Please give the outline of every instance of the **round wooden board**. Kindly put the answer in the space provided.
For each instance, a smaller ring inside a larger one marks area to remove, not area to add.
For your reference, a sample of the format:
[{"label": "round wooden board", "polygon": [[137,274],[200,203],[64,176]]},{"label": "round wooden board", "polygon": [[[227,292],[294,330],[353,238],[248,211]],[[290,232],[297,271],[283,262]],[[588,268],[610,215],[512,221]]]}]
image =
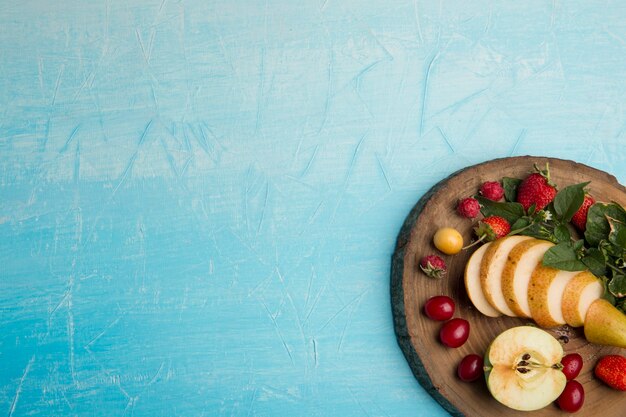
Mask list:
[{"label": "round wooden board", "polygon": [[[533,322],[523,319],[506,317],[492,318],[484,316],[473,307],[465,291],[463,280],[464,267],[471,253],[471,249],[452,256],[441,255],[432,244],[432,236],[439,227],[452,226],[462,233],[466,244],[471,241],[474,222],[456,215],[455,206],[458,199],[475,194],[484,181],[500,179],[504,176],[522,178],[532,171],[534,163],[543,168],[549,161],[551,177],[559,187],[589,181],[588,191],[599,201],[614,201],[626,207],[626,190],[612,175],[575,162],[551,158],[524,156],[498,159],[463,169],[437,184],[419,200],[408,216],[399,234],[392,261],[391,282],[391,293],[395,332],[400,346],[417,380],[447,411],[456,416],[543,416],[566,415],[555,404],[533,412],[520,412],[505,407],[492,398],[487,389],[484,379],[471,383],[461,382],[456,376],[456,367],[460,360],[469,353],[483,354],[491,341],[505,329]],[[600,356],[613,353],[625,354],[624,349],[598,346],[588,343],[582,333],[582,328],[574,329],[565,326],[547,330],[556,337],[567,335],[570,341],[562,344],[566,353],[576,352],[582,355],[585,367],[576,379],[584,385],[586,397],[584,407],[575,415],[584,416],[623,417],[626,405],[626,394],[607,387],[593,376],[593,367]],[[448,348],[439,343],[437,336],[442,323],[428,319],[422,312],[422,306],[429,297],[442,294],[452,297],[458,305],[454,316],[467,319],[470,323],[470,337],[464,345],[456,349]],[[449,271],[446,278],[439,280],[429,278],[420,271],[417,264],[419,258],[429,253],[438,253],[447,261]]]}]

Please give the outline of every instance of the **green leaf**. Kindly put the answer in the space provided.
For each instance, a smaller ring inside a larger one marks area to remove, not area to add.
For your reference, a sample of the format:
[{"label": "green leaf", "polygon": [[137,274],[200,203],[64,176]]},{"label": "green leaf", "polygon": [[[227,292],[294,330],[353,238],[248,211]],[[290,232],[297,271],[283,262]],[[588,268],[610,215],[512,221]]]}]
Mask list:
[{"label": "green leaf", "polygon": [[565,222],[569,222],[573,216],[583,203],[584,199],[584,187],[590,183],[588,182],[568,186],[559,191],[554,198],[554,206],[557,217],[558,218]]},{"label": "green leaf", "polygon": [[543,261],[544,266],[552,267],[557,269],[569,271],[582,271],[587,269],[584,263],[579,260],[573,246],[569,243],[560,243],[552,247],[544,254]]},{"label": "green leaf", "polygon": [[481,213],[486,217],[494,215],[502,217],[507,220],[510,224],[514,224],[519,219],[525,215],[524,210],[522,205],[518,203],[508,202],[495,202],[478,195],[476,198],[483,207],[481,209]]},{"label": "green leaf", "polygon": [[521,179],[506,177],[505,176],[502,180],[503,187],[505,192],[505,197],[506,201],[511,202],[515,202],[517,195],[517,189],[522,181]]},{"label": "green leaf", "polygon": [[611,229],[607,217],[609,217],[626,224],[626,212],[618,203],[594,203],[589,209],[587,217],[587,222],[585,234],[585,238],[590,246],[598,246],[602,240],[608,240]]},{"label": "green leaf", "polygon": [[554,228],[554,234],[558,242],[569,242],[571,239],[571,235],[569,230],[566,225],[562,224],[560,224]]},{"label": "green leaf", "polygon": [[615,274],[611,280],[608,285],[608,288],[612,295],[618,298],[625,297],[626,295],[626,275],[622,274]]},{"label": "green leaf", "polygon": [[519,218],[515,223],[511,225],[511,232],[509,232],[509,236],[510,235],[522,234],[526,228],[528,228],[531,223],[529,219],[525,218]]},{"label": "green leaf", "polygon": [[606,217],[610,228],[610,232],[608,238],[609,241],[623,250],[626,250],[626,225],[610,217]]},{"label": "green leaf", "polygon": [[580,239],[580,240],[575,241],[572,246],[573,250],[576,252],[580,251],[583,248],[584,244],[584,240]]},{"label": "green leaf", "polygon": [[607,272],[606,263],[606,259],[603,252],[597,248],[589,248],[584,256],[581,260],[589,269],[594,275],[599,277],[604,276]]}]

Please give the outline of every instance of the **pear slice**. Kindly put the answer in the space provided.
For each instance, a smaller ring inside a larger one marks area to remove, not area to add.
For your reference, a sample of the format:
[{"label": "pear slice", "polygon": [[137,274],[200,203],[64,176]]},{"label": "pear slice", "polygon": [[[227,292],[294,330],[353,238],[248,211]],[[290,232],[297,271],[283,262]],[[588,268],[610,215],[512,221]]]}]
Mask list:
[{"label": "pear slice", "polygon": [[501,315],[499,311],[492,307],[485,297],[481,287],[480,272],[481,262],[486,251],[492,243],[488,242],[479,247],[471,256],[467,263],[465,268],[464,279],[466,291],[473,305],[483,314],[490,317],[497,317]]},{"label": "pear slice", "polygon": [[563,350],[559,342],[550,334],[538,328],[529,326],[519,326],[506,330],[496,337],[490,345],[485,355],[484,362],[485,375],[489,391],[495,399],[506,406],[516,410],[526,411],[537,410],[550,404],[557,399],[564,389],[567,382],[560,363],[563,356]]},{"label": "pear slice", "polygon": [[569,281],[573,279],[578,272],[566,271],[560,270],[545,266],[540,263],[534,270],[531,276],[528,289],[528,301],[530,308],[532,319],[540,326],[546,328],[555,327],[566,323],[562,311],[562,294]]},{"label": "pear slice", "polygon": [[583,271],[574,276],[572,280],[567,283],[562,296],[562,311],[565,322],[572,327],[578,327],[583,326],[587,311],[592,303],[597,299],[601,298],[604,292],[604,287],[600,280],[588,271]]},{"label": "pear slice", "polygon": [[480,275],[481,287],[486,299],[496,310],[505,315],[515,317],[516,315],[509,307],[502,292],[501,278],[509,253],[514,246],[521,242],[533,238],[526,236],[507,236],[494,241],[487,249],[481,262]]},{"label": "pear slice", "polygon": [[600,298],[594,301],[589,308],[585,317],[584,330],[585,337],[589,342],[597,344],[626,348],[626,315],[619,310],[605,299]]},{"label": "pear slice", "polygon": [[502,283],[502,293],[509,308],[519,317],[531,317],[530,307],[528,301],[528,289],[531,276],[537,265],[541,262],[546,251],[555,244],[548,241],[536,239],[529,239],[516,244],[509,253],[508,258],[503,270],[501,279]]}]

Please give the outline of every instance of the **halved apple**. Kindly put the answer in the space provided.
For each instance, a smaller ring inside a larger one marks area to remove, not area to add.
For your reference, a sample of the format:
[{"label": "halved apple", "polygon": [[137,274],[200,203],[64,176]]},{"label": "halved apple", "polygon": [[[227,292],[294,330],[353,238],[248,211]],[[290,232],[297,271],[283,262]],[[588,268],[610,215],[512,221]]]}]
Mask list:
[{"label": "halved apple", "polygon": [[601,298],[604,292],[604,288],[600,280],[588,271],[584,271],[575,275],[573,279],[568,282],[563,292],[562,299],[562,311],[565,322],[572,327],[578,327],[583,326],[587,312],[591,304],[597,299]]},{"label": "halved apple", "polygon": [[562,311],[562,294],[569,281],[573,279],[578,272],[564,271],[545,266],[540,263],[534,270],[531,276],[528,289],[528,301],[532,318],[539,326],[548,328],[558,326],[566,323]]},{"label": "halved apple", "polygon": [[501,282],[502,288],[502,293],[509,308],[519,317],[531,317],[530,307],[528,301],[528,289],[531,276],[534,270],[541,261],[545,253],[550,247],[555,246],[552,242],[536,239],[529,239],[516,244],[509,253],[507,261],[502,272]]},{"label": "halved apple", "polygon": [[506,330],[496,337],[490,345],[485,355],[484,362],[484,368],[488,389],[495,399],[506,406],[516,410],[527,411],[536,410],[544,407],[556,400],[563,390],[567,382],[560,363],[563,356],[563,350],[559,342],[550,334],[540,329],[530,326],[520,326]]},{"label": "halved apple", "polygon": [[480,271],[480,275],[481,287],[487,301],[497,310],[501,313],[515,318],[516,314],[509,307],[502,292],[501,278],[509,253],[514,246],[521,242],[533,238],[526,236],[507,236],[494,241],[487,249],[481,262]]},{"label": "halved apple", "polygon": [[465,288],[470,299],[474,306],[483,314],[490,317],[497,317],[501,315],[499,311],[492,307],[485,297],[481,286],[480,273],[481,263],[486,251],[492,243],[488,242],[479,247],[471,256],[466,265],[464,276]]}]

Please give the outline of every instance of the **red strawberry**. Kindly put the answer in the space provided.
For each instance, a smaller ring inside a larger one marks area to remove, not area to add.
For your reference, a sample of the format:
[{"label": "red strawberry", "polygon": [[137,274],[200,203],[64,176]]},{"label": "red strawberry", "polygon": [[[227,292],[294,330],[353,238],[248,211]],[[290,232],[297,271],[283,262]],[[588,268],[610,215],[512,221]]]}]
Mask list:
[{"label": "red strawberry", "polygon": [[555,186],[550,182],[548,165],[546,163],[546,171],[541,171],[535,165],[535,168],[538,172],[531,174],[522,181],[517,190],[517,200],[527,211],[534,203],[537,210],[542,210],[553,200],[557,192]]},{"label": "red strawberry", "polygon": [[626,357],[618,355],[608,355],[601,358],[597,363],[594,369],[595,376],[611,387],[618,390],[626,391]]},{"label": "red strawberry", "polygon": [[457,206],[457,213],[462,216],[471,219],[477,217],[480,211],[480,204],[475,198],[469,197],[460,200]]},{"label": "red strawberry", "polygon": [[511,227],[507,220],[499,216],[490,216],[479,221],[478,225],[475,229],[475,232],[481,241],[492,241],[505,236],[510,232]]},{"label": "red strawberry", "polygon": [[495,201],[501,200],[504,195],[504,190],[502,186],[499,182],[495,181],[486,181],[480,188],[479,193],[486,198]]},{"label": "red strawberry", "polygon": [[447,270],[447,266],[444,260],[440,257],[436,255],[427,255],[421,259],[419,265],[423,272],[428,276],[432,278],[441,278],[446,275]]},{"label": "red strawberry", "polygon": [[586,228],[587,214],[590,207],[592,205],[595,203],[595,199],[589,195],[585,194],[584,200],[581,206],[578,210],[573,216],[571,220],[572,224],[580,231],[584,232]]}]

